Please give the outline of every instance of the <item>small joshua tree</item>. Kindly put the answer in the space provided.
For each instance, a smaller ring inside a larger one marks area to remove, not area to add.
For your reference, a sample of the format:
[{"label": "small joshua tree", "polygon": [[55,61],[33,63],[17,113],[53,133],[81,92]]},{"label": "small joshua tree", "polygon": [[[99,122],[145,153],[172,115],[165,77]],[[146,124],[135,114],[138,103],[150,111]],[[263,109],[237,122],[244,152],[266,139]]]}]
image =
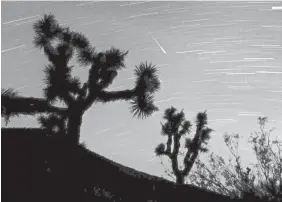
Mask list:
[{"label": "small joshua tree", "polygon": [[196,132],[193,139],[187,137],[185,146],[187,150],[183,161],[184,169],[180,170],[178,162],[178,157],[180,153],[180,142],[181,138],[187,134],[189,135],[191,132],[191,124],[189,121],[185,120],[185,116],[183,110],[181,112],[177,112],[177,108],[172,107],[165,110],[164,117],[162,117],[166,120],[166,124],[162,124],[162,134],[168,137],[167,141],[166,146],[162,143],[157,146],[155,150],[157,155],[166,155],[171,160],[172,170],[176,178],[176,184],[184,184],[184,178],[188,175],[192,168],[194,163],[198,156],[200,152],[206,152],[208,149],[202,146],[208,143],[206,142],[209,140],[212,129],[207,127],[207,116],[206,112],[202,113],[198,113],[196,123]]},{"label": "small joshua tree", "polygon": [[[22,97],[11,90],[2,90],[2,116],[8,121],[10,116],[21,114],[35,115],[37,113],[48,113],[48,116],[40,116],[39,121],[44,128],[49,129],[49,133],[56,133],[65,134],[73,144],[79,144],[80,130],[83,115],[94,103],[101,102],[106,103],[119,100],[131,101],[131,112],[140,119],[150,115],[158,109],[154,104],[153,95],[160,88],[160,84],[155,66],[146,62],[136,66],[135,73],[136,78],[135,85],[132,89],[117,91],[108,91],[107,89],[116,77],[119,71],[125,68],[124,60],[128,52],[123,52],[116,48],[112,48],[104,52],[98,52],[90,44],[87,38],[79,33],[73,32],[66,28],[59,26],[53,15],[44,15],[43,19],[37,21],[34,25],[35,36],[34,41],[35,48],[43,49],[50,63],[45,66],[45,78],[44,99]],[[80,68],[90,66],[88,80],[84,83],[78,78],[71,76],[73,66],[69,66],[69,62],[76,52]],[[65,104],[66,108],[60,108],[54,105],[57,101],[61,101]]]}]

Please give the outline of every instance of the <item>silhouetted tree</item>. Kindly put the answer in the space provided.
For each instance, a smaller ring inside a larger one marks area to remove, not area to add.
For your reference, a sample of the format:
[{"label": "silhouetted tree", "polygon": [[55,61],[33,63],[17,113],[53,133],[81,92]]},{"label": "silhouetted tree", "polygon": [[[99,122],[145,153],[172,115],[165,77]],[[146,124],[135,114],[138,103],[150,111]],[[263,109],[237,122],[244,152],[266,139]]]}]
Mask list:
[{"label": "silhouetted tree", "polygon": [[[132,89],[117,91],[108,91],[107,89],[116,77],[119,71],[125,68],[124,60],[128,52],[123,52],[113,47],[105,52],[97,52],[95,48],[91,46],[87,38],[80,33],[71,31],[67,28],[59,26],[53,15],[48,15],[44,15],[43,19],[37,21],[33,26],[35,33],[34,44],[36,48],[43,49],[50,63],[44,67],[45,77],[44,99],[36,98],[29,98],[20,96],[10,89],[2,91],[2,115],[7,122],[10,117],[20,114],[26,114],[33,115],[37,113],[49,113],[48,116],[40,116],[39,121],[43,127],[48,129],[53,133],[64,133],[72,143],[78,144],[80,135],[80,128],[82,121],[83,114],[95,103],[100,102],[106,103],[119,100],[131,101],[131,113],[139,118],[144,118],[150,115],[158,109],[154,104],[153,95],[160,87],[160,83],[157,76],[157,70],[154,65],[145,62],[136,67],[134,71],[136,78],[135,85]],[[69,66],[70,59],[76,54],[79,65],[83,68],[90,65],[88,79],[84,84],[79,78],[71,76],[73,66]],[[57,101],[61,101],[65,104],[66,108],[60,108],[54,105]]]},{"label": "silhouetted tree", "polygon": [[187,138],[185,146],[187,150],[183,161],[184,169],[180,170],[178,162],[178,157],[180,153],[180,142],[181,138],[187,134],[189,135],[191,132],[191,124],[189,121],[185,120],[185,116],[183,110],[181,112],[177,112],[177,109],[173,107],[166,109],[163,117],[166,121],[162,126],[162,135],[167,136],[167,140],[166,145],[162,143],[157,146],[155,150],[157,155],[166,155],[171,160],[172,170],[176,178],[176,184],[184,184],[184,178],[188,175],[192,168],[194,163],[198,156],[200,152],[206,152],[208,149],[202,146],[208,143],[206,142],[209,140],[212,129],[207,127],[207,116],[206,112],[202,113],[198,113],[196,121],[196,132],[193,138]]},{"label": "silhouetted tree", "polygon": [[200,160],[196,161],[196,170],[190,174],[190,182],[205,189],[209,189],[228,196],[240,198],[249,198],[253,199],[258,198],[274,201],[282,201],[282,142],[277,139],[272,141],[270,138],[271,130],[267,132],[264,128],[267,122],[267,117],[259,117],[258,122],[261,130],[253,133],[249,138],[249,143],[251,143],[256,159],[256,163],[252,165],[243,166],[241,162],[241,158],[238,153],[240,136],[237,134],[228,135],[227,133],[224,137],[225,143],[229,150],[232,156],[229,160],[229,165],[221,156],[211,153],[209,156],[209,164],[200,162]]}]

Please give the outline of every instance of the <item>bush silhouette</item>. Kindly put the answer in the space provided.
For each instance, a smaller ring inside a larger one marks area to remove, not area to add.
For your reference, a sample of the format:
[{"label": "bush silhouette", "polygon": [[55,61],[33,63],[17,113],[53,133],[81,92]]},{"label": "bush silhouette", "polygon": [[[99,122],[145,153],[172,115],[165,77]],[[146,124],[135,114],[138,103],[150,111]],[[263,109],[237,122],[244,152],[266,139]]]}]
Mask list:
[{"label": "bush silhouette", "polygon": [[212,153],[209,156],[209,163],[197,161],[195,164],[196,168],[194,173],[193,171],[190,176],[190,181],[194,184],[203,188],[212,190],[228,196],[246,199],[248,201],[262,200],[263,201],[282,201],[282,159],[281,157],[282,153],[281,142],[279,139],[273,140],[270,136],[272,130],[268,131],[265,130],[267,119],[266,117],[259,117],[258,120],[260,130],[253,133],[249,136],[249,142],[255,155],[255,163],[247,165],[248,166],[243,165],[241,160],[243,156],[238,155],[238,150],[240,149],[239,142],[240,138],[239,134],[225,134],[224,139],[226,145],[230,152],[231,156],[228,163],[224,158],[219,155],[216,155]]}]

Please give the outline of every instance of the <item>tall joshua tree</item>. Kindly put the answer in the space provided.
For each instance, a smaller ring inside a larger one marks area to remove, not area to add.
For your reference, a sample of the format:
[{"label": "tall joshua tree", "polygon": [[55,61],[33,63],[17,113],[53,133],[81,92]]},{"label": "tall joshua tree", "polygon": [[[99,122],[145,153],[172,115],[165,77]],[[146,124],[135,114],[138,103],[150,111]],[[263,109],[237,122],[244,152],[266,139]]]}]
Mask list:
[{"label": "tall joshua tree", "polygon": [[176,184],[184,184],[184,178],[188,175],[192,168],[194,163],[198,156],[200,152],[205,152],[208,150],[203,145],[207,144],[208,139],[209,140],[212,129],[207,127],[207,116],[206,112],[202,113],[198,113],[196,121],[196,132],[193,138],[187,138],[186,140],[185,147],[187,150],[183,160],[184,168],[181,170],[179,166],[178,158],[180,153],[180,142],[181,138],[187,134],[190,135],[192,125],[189,121],[185,120],[185,116],[183,110],[181,112],[177,112],[177,108],[172,107],[165,110],[164,117],[163,117],[166,121],[162,126],[162,135],[167,136],[167,140],[166,145],[162,143],[157,146],[155,150],[157,155],[166,155],[171,160],[172,170],[176,178]]},{"label": "tall joshua tree", "polygon": [[[10,90],[2,91],[2,115],[8,120],[11,115],[25,114],[48,113],[48,116],[41,116],[39,120],[42,126],[54,133],[56,132],[65,133],[71,142],[75,144],[79,143],[80,130],[83,114],[95,103],[100,102],[107,103],[113,101],[121,100],[130,101],[131,105],[131,113],[139,118],[144,118],[150,115],[158,109],[154,104],[153,95],[160,88],[160,84],[155,66],[146,62],[136,66],[134,71],[136,78],[134,87],[130,89],[118,91],[108,91],[107,89],[112,83],[117,76],[119,71],[125,68],[124,60],[128,52],[123,52],[113,47],[105,52],[97,52],[95,48],[91,46],[87,38],[80,33],[71,31],[67,28],[59,26],[53,15],[49,14],[36,22],[33,27],[35,32],[34,43],[35,47],[43,50],[50,63],[44,67],[45,77],[44,99],[22,97]],[[84,83],[78,78],[72,76],[71,74],[73,67],[69,65],[69,60],[76,54],[80,68],[90,66],[89,71],[88,80]],[[66,108],[60,108],[54,105],[57,101],[61,101],[65,103]]]}]

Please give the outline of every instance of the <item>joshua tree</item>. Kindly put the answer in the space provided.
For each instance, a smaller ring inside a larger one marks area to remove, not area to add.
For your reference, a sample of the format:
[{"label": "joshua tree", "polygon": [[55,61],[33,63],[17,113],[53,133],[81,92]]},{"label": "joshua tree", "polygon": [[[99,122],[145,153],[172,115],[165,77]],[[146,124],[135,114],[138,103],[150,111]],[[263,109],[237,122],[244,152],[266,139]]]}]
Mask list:
[{"label": "joshua tree", "polygon": [[184,184],[184,178],[188,175],[192,168],[194,163],[198,156],[200,152],[205,152],[208,150],[202,145],[206,144],[210,137],[211,129],[207,127],[207,116],[206,112],[202,113],[198,113],[196,123],[196,132],[193,139],[187,138],[185,146],[187,150],[183,161],[184,169],[180,170],[178,162],[178,157],[180,153],[180,143],[181,137],[187,134],[190,134],[192,125],[189,121],[185,120],[185,116],[183,110],[178,113],[176,108],[172,107],[165,110],[164,117],[162,117],[166,120],[166,124],[162,124],[162,134],[168,137],[167,141],[166,146],[162,143],[157,146],[155,150],[157,155],[166,155],[171,161],[173,174],[175,175],[177,184]]},{"label": "joshua tree", "polygon": [[[39,120],[42,126],[50,129],[50,132],[63,132],[73,144],[79,143],[80,129],[83,115],[94,103],[101,102],[106,103],[119,100],[131,101],[131,112],[140,119],[150,115],[159,109],[153,103],[153,95],[160,87],[160,83],[157,76],[157,70],[154,65],[145,62],[136,67],[134,71],[136,78],[135,85],[132,89],[117,91],[108,91],[107,89],[116,77],[119,71],[125,68],[124,60],[128,52],[123,52],[113,47],[105,52],[98,52],[90,44],[87,38],[80,33],[73,32],[66,28],[59,26],[53,15],[44,15],[43,19],[37,21],[33,26],[35,33],[34,44],[36,48],[43,49],[46,56],[49,61],[44,70],[46,76],[45,78],[44,99],[21,97],[10,89],[2,91],[2,116],[8,121],[10,116],[14,115],[23,114],[49,113],[49,116],[41,116]],[[76,53],[79,65],[85,67],[90,65],[88,80],[84,83],[78,78],[71,76],[73,66],[68,65],[70,60]],[[61,101],[65,104],[66,108],[60,108],[54,105],[57,101]]]}]

